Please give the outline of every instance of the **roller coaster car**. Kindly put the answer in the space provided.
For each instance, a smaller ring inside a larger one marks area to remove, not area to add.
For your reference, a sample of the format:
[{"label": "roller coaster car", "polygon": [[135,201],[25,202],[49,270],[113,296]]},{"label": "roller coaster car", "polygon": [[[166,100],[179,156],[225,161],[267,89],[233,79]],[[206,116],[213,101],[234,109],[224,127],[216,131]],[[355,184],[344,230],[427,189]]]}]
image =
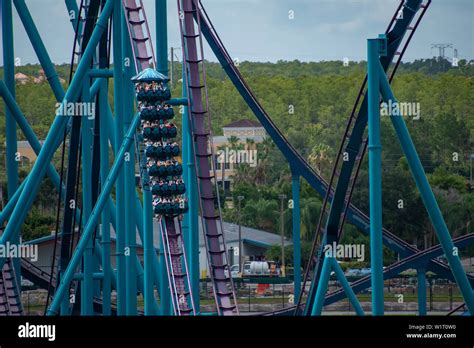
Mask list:
[{"label": "roller coaster car", "polygon": [[145,155],[148,157],[157,159],[161,160],[165,160],[172,157],[177,156],[179,155],[180,151],[179,145],[176,143],[171,143],[173,144],[157,145],[148,145],[145,150]]},{"label": "roller coaster car", "polygon": [[175,181],[171,180],[167,182],[160,182],[152,186],[152,194],[155,195],[163,197],[167,197],[175,195],[181,195],[185,193],[186,189],[183,180],[179,180]]},{"label": "roller coaster car", "polygon": [[166,216],[173,217],[183,214],[187,212],[189,208],[188,201],[183,198],[170,199],[166,198],[157,199],[153,202],[154,208],[154,213],[160,215]]},{"label": "roller coaster car", "polygon": [[170,123],[166,123],[168,124],[162,124],[158,126],[149,126],[145,125],[143,129],[143,135],[144,139],[153,141],[157,141],[163,139],[163,138],[167,139],[176,137],[177,135],[177,129],[175,125]]},{"label": "roller coaster car", "polygon": [[140,112],[140,116],[142,121],[150,121],[169,120],[174,118],[174,110],[171,106],[167,105],[163,105],[159,104],[160,105],[146,106],[141,108]]},{"label": "roller coaster car", "polygon": [[137,89],[137,94],[136,94],[138,102],[145,102],[149,103],[158,102],[168,101],[171,97],[171,93],[169,89],[163,86],[153,87],[149,87],[147,88],[140,85]]},{"label": "roller coaster car", "polygon": [[166,178],[170,176],[180,176],[183,172],[183,168],[181,164],[175,160],[170,160],[165,162],[163,161],[159,161],[155,163],[151,163],[148,167],[148,172],[150,176],[158,178]]}]

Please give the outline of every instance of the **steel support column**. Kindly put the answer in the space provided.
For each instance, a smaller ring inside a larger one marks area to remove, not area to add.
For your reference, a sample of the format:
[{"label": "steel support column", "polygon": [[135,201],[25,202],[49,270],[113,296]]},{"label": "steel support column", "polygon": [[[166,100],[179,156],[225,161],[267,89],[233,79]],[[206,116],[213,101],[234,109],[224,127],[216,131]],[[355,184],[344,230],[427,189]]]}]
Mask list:
[{"label": "steel support column", "polygon": [[[102,291],[102,314],[106,316],[111,315],[111,264],[110,260],[111,256],[111,247],[110,230],[111,226],[109,210],[104,208],[101,218],[101,237],[100,241],[102,249],[102,268],[103,272]],[[100,158],[101,167],[100,169],[101,191],[109,173],[109,144],[108,129],[113,127],[113,125],[109,124],[107,115],[108,95],[108,82],[106,79],[102,79],[99,94],[99,104],[101,121],[100,134]]]},{"label": "steel support column", "polygon": [[[2,10],[2,35],[3,51],[4,77],[5,85],[12,95],[15,96],[15,77],[14,46],[12,4],[12,0],[4,0],[1,2]],[[17,152],[17,130],[15,120],[9,108],[5,106],[5,113],[6,123],[5,127],[6,135],[6,158],[7,180],[7,195],[9,200],[13,197],[19,185],[18,168],[18,163],[21,158],[21,154]],[[18,281],[21,279],[21,263],[19,258],[14,258],[13,261],[15,276]],[[19,235],[14,238],[13,243],[17,246],[20,242]]]},{"label": "steel support column", "polygon": [[[82,141],[82,202],[83,220],[88,222],[92,208],[92,147],[93,121],[86,115],[77,115],[74,117],[82,117],[81,129]],[[83,258],[83,271],[84,277],[81,283],[81,315],[92,315],[93,313],[93,253],[93,242],[91,238],[88,242]],[[81,101],[87,103],[91,103],[89,91],[89,83],[83,83],[82,97]],[[84,82],[90,80],[86,77]]]},{"label": "steel support column", "polygon": [[[126,303],[126,315],[137,315],[137,275],[135,270],[136,248],[136,239],[137,231],[135,215],[132,209],[125,208],[123,211],[125,216],[125,245]],[[132,120],[134,109],[134,88],[131,79],[135,74],[134,64],[126,64],[123,68],[123,94],[122,98],[123,108],[123,120],[124,130],[128,128]],[[135,150],[133,145],[126,154],[125,160],[125,164],[123,169],[125,202],[133,202],[136,194],[135,183]],[[133,57],[132,44],[128,33],[127,24],[124,16],[122,19],[122,57]],[[142,219],[143,215],[138,218]]]},{"label": "steel support column", "polygon": [[311,312],[311,316],[320,316],[322,312],[326,292],[330,276],[331,268],[331,257],[326,256],[324,259],[320,279],[318,285],[315,300]]},{"label": "steel support column", "polygon": [[418,303],[418,311],[420,316],[426,316],[427,314],[426,303],[426,268],[424,267],[420,267],[418,268],[417,269],[417,281]]},{"label": "steel support column", "polygon": [[154,293],[153,254],[155,253],[153,235],[153,217],[152,196],[149,184],[149,182],[143,182],[143,208],[144,212],[143,216],[144,224],[144,229],[143,233],[144,237],[144,270],[145,274],[144,287],[144,301],[145,315],[149,315],[156,314],[152,311],[155,301]]},{"label": "steel support column", "polygon": [[[168,75],[168,48],[167,25],[167,7],[166,0],[155,0],[156,18],[156,53],[157,65],[155,69],[166,76]],[[164,247],[161,234],[159,234],[159,263],[160,285],[159,289],[161,309],[161,315],[172,315],[171,304],[171,297],[167,275],[167,271],[164,252],[163,253]]]},{"label": "steel support column", "polygon": [[379,65],[379,39],[369,39],[367,48],[368,60],[368,132],[369,143],[368,145],[369,159],[369,190],[370,212],[370,248],[371,264],[372,286],[372,315],[384,315],[383,253],[382,234],[382,197],[381,164],[381,143],[380,120],[380,103],[379,82],[377,65]]},{"label": "steel support column", "polygon": [[[115,135],[116,149],[118,150],[123,140],[123,107],[122,103],[124,94],[123,87],[123,69],[122,71],[124,57],[122,55],[122,21],[123,13],[121,0],[113,0],[115,4],[113,14],[113,39],[114,99],[115,125]],[[124,315],[126,311],[126,296],[125,261],[124,257],[125,239],[124,212],[126,209],[124,197],[124,178],[122,173],[119,173],[116,182],[116,228],[115,232],[116,240],[116,246],[115,251],[116,257],[117,279],[117,315]]]},{"label": "steel support column", "polygon": [[292,171],[292,193],[293,207],[292,211],[293,235],[293,254],[294,276],[294,296],[295,302],[299,297],[301,289],[301,235],[300,228],[301,224],[300,193],[300,176],[294,171]]}]

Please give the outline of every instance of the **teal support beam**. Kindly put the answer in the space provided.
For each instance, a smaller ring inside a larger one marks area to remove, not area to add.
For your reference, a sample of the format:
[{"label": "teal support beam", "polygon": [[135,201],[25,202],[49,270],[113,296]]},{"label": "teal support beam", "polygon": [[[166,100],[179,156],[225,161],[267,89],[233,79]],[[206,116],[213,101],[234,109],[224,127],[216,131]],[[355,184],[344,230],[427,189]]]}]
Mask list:
[{"label": "teal support beam", "polygon": [[[14,117],[32,148],[37,155],[40,153],[41,145],[29,124],[19,108],[12,95],[6,88],[4,83],[0,80],[0,94]],[[12,199],[11,198],[0,216],[0,224],[7,220],[11,213],[26,182],[26,180],[24,180]],[[47,168],[47,173],[51,179],[55,188],[59,191],[60,180],[57,172],[52,164],[49,164]],[[96,81],[90,90],[92,95],[96,95],[98,88],[98,84]],[[77,209],[76,217],[79,221],[81,214],[81,210]],[[101,253],[101,249],[96,244],[96,249],[98,253]],[[64,188],[63,190],[63,198],[64,196]]]},{"label": "teal support beam", "polygon": [[[39,155],[42,147],[39,141],[31,127],[19,108],[13,96],[6,87],[3,81],[0,81],[0,94],[8,107],[26,138],[36,155]],[[25,179],[15,193],[13,197],[9,199],[9,200],[0,214],[0,225],[4,223],[10,216],[17,203],[24,186],[27,180]],[[47,168],[47,173],[56,189],[59,193],[60,181],[60,177],[53,165],[49,164]],[[91,88],[91,94],[95,95],[97,89],[99,84],[96,81]],[[76,213],[76,219],[80,220],[80,209],[78,209]],[[61,192],[63,199],[65,196],[64,185]],[[57,149],[62,141],[62,136],[55,148]]]},{"label": "teal support beam", "polygon": [[86,224],[81,238],[78,243],[72,257],[69,265],[65,272],[60,284],[57,289],[56,294],[47,312],[48,315],[57,315],[61,299],[67,294],[69,286],[78,265],[87,246],[88,241],[91,239],[98,221],[103,209],[108,201],[108,197],[111,192],[115,182],[123,166],[124,162],[125,154],[130,148],[133,143],[136,130],[140,120],[139,115],[136,115],[119,150],[105,182],[102,187],[102,190]]},{"label": "teal support beam", "polygon": [[[194,159],[194,148],[192,140],[192,130],[189,117],[189,110],[187,105],[183,107],[182,122],[183,176],[186,186],[189,206],[189,210],[184,216],[186,228],[183,232],[186,250],[188,268],[190,277],[190,282],[193,293],[193,300],[196,312],[200,314],[200,293],[199,288],[200,284],[199,245],[199,203],[198,199],[196,169]],[[183,78],[182,95],[183,99],[187,100],[187,92],[186,79]],[[183,77],[185,73],[183,69]]]},{"label": "teal support beam", "polygon": [[91,69],[89,72],[89,77],[94,78],[113,78],[114,74],[114,71],[110,69]]},{"label": "teal support beam", "polygon": [[[114,122],[111,109],[109,104],[107,104],[108,135],[110,139],[110,143],[113,154],[116,154],[115,132],[112,126]],[[159,268],[158,257],[155,250],[153,257],[153,263],[154,281],[156,286],[159,287],[161,283],[159,281]],[[114,230],[117,230],[117,226],[116,209],[110,197],[107,208],[109,212]],[[137,258],[136,264],[138,283],[140,292],[144,287],[144,272]],[[135,210],[135,216],[140,218],[144,214],[138,192],[135,193],[135,204],[133,205]],[[145,242],[143,234],[144,228],[142,219],[138,218],[136,220],[138,229],[138,233],[143,246]],[[156,302],[153,305],[155,313],[158,313],[158,306]]]},{"label": "teal support beam", "polygon": [[[167,0],[155,0],[156,30],[156,60],[157,58],[156,67],[157,71],[168,77],[168,46],[167,23]],[[171,304],[171,296],[168,281],[164,250],[163,242],[161,238],[161,234],[159,234],[159,255],[160,293],[161,315],[172,315]]]},{"label": "teal support beam", "polygon": [[[18,106],[10,92],[6,88],[5,84],[0,80],[0,94],[20,127],[35,153],[39,155],[42,146]],[[11,213],[26,182],[25,180],[12,198],[9,201],[0,215],[0,224],[7,220]],[[112,126],[113,120],[111,114],[110,106],[107,100],[107,95],[105,94],[106,102],[108,127],[105,127],[107,133],[111,138],[112,145],[116,145],[113,143],[114,135]],[[47,172],[57,190],[59,190],[60,181],[59,176],[52,164],[48,165]],[[98,92],[102,81],[96,80],[90,90],[91,96],[95,96]],[[115,214],[113,203],[109,197],[108,213],[112,215],[112,221],[115,221]],[[81,210],[77,209],[76,217],[79,221],[81,214]],[[101,248],[96,245],[96,249],[99,254],[102,254]],[[111,274],[113,284],[116,282],[115,275]],[[140,266],[137,259],[137,270],[140,274]]]},{"label": "teal support beam", "polygon": [[[65,0],[66,7],[68,11],[69,18],[73,29],[75,31],[77,27],[79,33],[83,32],[82,31],[83,22],[79,20],[79,23],[77,23],[80,16],[79,11],[78,5],[76,0]],[[80,39],[80,37],[79,36],[77,39],[78,43]]]},{"label": "teal support beam", "polygon": [[[112,289],[111,284],[111,264],[110,260],[111,256],[111,245],[110,232],[111,224],[109,210],[104,208],[101,218],[101,235],[100,242],[102,249],[102,268],[103,272],[102,291],[102,314],[105,316],[111,316],[111,293]],[[113,125],[109,123],[107,106],[108,104],[108,82],[104,78],[101,82],[101,88],[99,93],[100,123],[100,166],[101,186],[106,181],[109,171],[109,144],[108,129],[113,127]]]},{"label": "teal support beam", "polygon": [[[113,13],[113,51],[114,73],[114,101],[115,123],[115,140],[116,148],[118,150],[123,140],[123,105],[122,103],[124,95],[123,86],[123,69],[122,71],[124,57],[122,55],[122,22],[123,12],[121,0],[113,0],[115,5]],[[125,222],[123,212],[126,210],[124,192],[124,177],[122,173],[119,173],[117,178],[115,191],[116,195],[116,248],[115,252],[116,256],[117,280],[117,315],[124,315],[126,311],[126,297],[125,260],[124,256],[125,240]]]},{"label": "teal support beam", "polygon": [[[434,228],[445,255],[451,268],[454,277],[459,287],[467,307],[470,313],[474,313],[474,295],[459,257],[458,250],[454,245],[440,209],[429,183],[409,132],[402,116],[391,116],[390,118],[400,142],[401,146],[406,157],[413,177],[415,181],[423,202],[427,210],[431,222]],[[380,88],[382,95],[384,101],[388,103],[389,101],[398,103],[389,84],[385,74],[379,73],[380,77]],[[380,63],[377,69],[381,70]]]},{"label": "teal support beam", "polygon": [[292,211],[293,235],[293,240],[294,282],[294,298],[296,302],[299,297],[301,289],[301,236],[300,227],[301,223],[300,202],[300,176],[292,170],[292,193],[293,207]]},{"label": "teal support beam", "polygon": [[311,316],[320,316],[322,312],[324,301],[325,296],[330,276],[331,268],[331,257],[327,256],[324,259],[320,279],[317,288],[316,296],[311,313]]},{"label": "teal support beam", "polygon": [[[105,275],[101,272],[95,272],[92,274],[92,278],[95,280],[102,280],[104,276]],[[80,281],[84,280],[84,273],[77,273],[73,276],[73,280],[80,280]]]},{"label": "teal support beam", "polygon": [[145,274],[144,287],[144,301],[145,315],[150,315],[155,314],[151,311],[155,303],[154,288],[154,274],[153,270],[154,266],[153,259],[153,255],[156,254],[154,246],[153,233],[153,214],[152,197],[148,177],[147,181],[143,183],[143,196],[144,206],[143,208],[144,212],[143,216],[144,226],[143,237],[144,235],[144,270]]},{"label": "teal support beam", "polygon": [[[34,164],[28,179],[14,209],[4,232],[0,240],[0,244],[4,244],[8,241],[12,241],[18,232],[30,208],[49,164],[54,154],[55,146],[59,141],[69,120],[70,116],[57,116],[54,121],[43,145],[43,148]],[[112,1],[108,1],[104,7],[95,27],[89,43],[79,64],[63,101],[62,106],[64,106],[64,101],[71,102],[76,101],[80,91],[80,87],[93,55],[97,44],[105,28],[113,7]],[[54,69],[46,52],[40,52],[38,57],[40,61],[47,60],[50,65],[46,68]],[[0,258],[0,267],[3,267],[6,258]],[[18,3],[25,3],[21,0],[15,0],[15,6]],[[57,79],[61,90],[62,90],[57,76],[51,80]],[[22,12],[17,6],[18,13]]]},{"label": "teal support beam", "polygon": [[[137,291],[136,282],[137,276],[134,263],[137,255],[136,250],[136,239],[137,231],[135,214],[133,213],[133,209],[124,209],[125,219],[125,258],[126,280],[126,315],[137,315]],[[128,129],[133,117],[135,94],[134,87],[131,78],[137,73],[134,68],[134,64],[125,64],[123,67],[123,121],[124,129]],[[125,163],[123,170],[125,199],[126,202],[133,202],[136,195],[135,180],[135,150],[133,145],[126,154]],[[122,22],[122,57],[133,57],[132,44],[128,32],[127,23],[124,16]],[[143,215],[137,217],[141,220]]]},{"label": "teal support beam", "polygon": [[369,141],[368,145],[369,161],[369,191],[370,213],[370,244],[372,295],[372,314],[378,316],[384,314],[383,252],[382,235],[382,197],[381,164],[381,151],[380,110],[380,100],[378,71],[377,64],[379,64],[379,39],[368,39],[368,137]]},{"label": "teal support beam", "polygon": [[[3,52],[4,76],[5,86],[14,97],[15,94],[15,80],[14,43],[13,27],[12,4],[12,0],[4,0],[1,2],[2,10],[2,36]],[[6,151],[7,187],[7,195],[9,200],[13,197],[18,188],[19,183],[18,170],[18,161],[21,157],[17,157],[17,130],[15,120],[9,108],[5,106],[5,120]],[[21,260],[18,258],[14,258],[13,263],[15,274],[17,280],[21,279]],[[12,241],[16,246],[20,243],[19,235]]]},{"label": "teal support beam", "polygon": [[357,315],[362,316],[365,314],[353,290],[352,289],[335,257],[330,256],[326,255],[324,259],[320,279],[317,285],[317,291],[315,301],[312,308],[311,315],[314,316],[320,316],[322,312],[323,307],[326,293],[331,273],[331,270],[333,270],[337,279],[338,279],[346,295],[353,306]]},{"label": "teal support beam", "polygon": [[[24,2],[19,0],[14,2],[19,15],[32,42],[33,47],[40,61],[40,63],[45,72],[48,81],[57,100],[61,101],[64,96],[64,92],[60,83],[58,76],[43,44],[30,14]],[[2,95],[6,103],[36,154],[39,154],[41,146],[36,136],[18,107],[14,98],[9,92],[7,88],[3,85],[0,90],[0,95]],[[8,219],[17,203],[17,202],[25,183],[25,180],[12,198],[11,197],[0,215],[0,224],[2,224]],[[56,188],[59,190],[60,179],[54,167],[50,164],[48,167],[47,172]],[[96,94],[99,85],[95,82],[91,89],[91,94]],[[57,143],[56,148],[62,143],[62,136]],[[0,81],[1,85],[4,81]],[[80,218],[78,213],[77,218]]]},{"label": "teal support beam", "polygon": [[116,142],[115,131],[114,120],[111,108],[109,104],[107,106],[107,117],[109,126],[108,129],[108,136],[110,140],[110,144],[115,154]]},{"label": "teal support beam", "polygon": [[[15,94],[15,72],[14,57],[12,3],[12,0],[4,0],[1,2],[2,10],[2,37],[3,51],[4,73],[4,83],[9,92],[14,96]],[[16,122],[9,108],[5,106],[6,126],[6,157],[7,179],[7,187],[8,199],[10,199],[14,194],[18,187],[18,160],[16,159],[17,145]]]},{"label": "teal support beam", "polygon": [[[88,222],[92,208],[92,153],[93,121],[86,115],[78,115],[75,117],[82,117],[81,127],[82,147],[82,204],[83,220]],[[81,283],[81,315],[93,315],[93,290],[94,286],[92,274],[93,274],[93,242],[91,238],[88,242],[83,258],[83,271],[84,277]],[[89,83],[84,83],[81,102],[91,103],[89,92]]]},{"label": "teal support beam", "polygon": [[417,282],[418,304],[418,311],[420,316],[426,316],[427,314],[426,301],[426,269],[423,267],[419,267],[421,268],[417,268]]},{"label": "teal support beam", "polygon": [[171,304],[171,296],[168,279],[166,265],[163,242],[160,233],[159,246],[159,281],[160,285],[159,289],[160,305],[160,315],[164,315],[167,316],[172,315]]},{"label": "teal support beam", "polygon": [[188,104],[188,99],[183,97],[184,98],[173,98],[167,101],[168,106],[169,105],[176,106],[182,106],[180,105],[187,106]]},{"label": "teal support beam", "polygon": [[[27,180],[25,179],[20,185],[17,190],[13,196],[7,203],[4,207],[4,208],[0,213],[0,225],[3,225],[4,222],[7,221],[11,214],[19,198]],[[1,84],[3,82],[1,81],[0,81]]]},{"label": "teal support beam", "polygon": [[[159,272],[160,268],[159,264],[159,260],[156,249],[154,249],[154,253],[152,254],[153,262],[153,266],[154,282],[159,290],[161,285],[160,278],[160,274]],[[145,239],[144,234],[145,228],[143,218],[137,218],[136,222],[137,222],[138,231],[139,237],[143,246],[145,245]],[[135,198],[136,203],[135,206],[135,216],[140,217],[144,217],[145,212],[142,207],[140,199],[137,194]],[[153,230],[153,221],[151,221],[151,227]]]},{"label": "teal support beam", "polygon": [[347,280],[340,266],[335,258],[330,258],[331,265],[336,277],[339,281],[346,294],[346,295],[353,306],[357,315],[364,316],[364,312],[351,286]]},{"label": "teal support beam", "polygon": [[168,67],[168,44],[167,21],[167,0],[155,0],[156,27],[156,37],[157,62],[156,70],[161,73],[167,77],[169,72]]}]

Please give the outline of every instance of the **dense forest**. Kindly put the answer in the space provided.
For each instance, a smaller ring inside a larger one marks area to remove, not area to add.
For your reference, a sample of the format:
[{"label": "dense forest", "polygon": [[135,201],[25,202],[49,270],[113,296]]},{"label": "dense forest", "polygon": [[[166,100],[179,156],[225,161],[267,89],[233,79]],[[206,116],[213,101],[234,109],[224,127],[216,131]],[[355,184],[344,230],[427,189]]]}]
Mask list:
[{"label": "dense forest", "polygon": [[[429,59],[400,64],[393,86],[399,102],[420,103],[420,119],[405,119],[453,238],[471,232],[474,212],[474,197],[469,181],[472,169],[471,155],[474,141],[474,62],[460,61],[458,67],[452,67],[448,61]],[[239,68],[261,103],[288,140],[322,177],[328,178],[344,129],[365,74],[366,62],[352,62],[346,67],[340,62],[317,62],[282,61],[275,63],[241,62]],[[291,174],[287,163],[269,137],[261,144],[229,142],[235,147],[257,147],[258,162],[255,168],[243,163],[238,166],[231,192],[225,203],[224,216],[227,221],[237,222],[236,197],[243,194],[241,224],[277,233],[280,227],[279,194],[284,193],[291,199]],[[382,117],[384,227],[422,249],[438,243],[400,147],[389,118]],[[222,125],[241,119],[256,119],[218,64],[207,62],[207,67],[212,126],[215,135],[222,135]],[[17,97],[20,108],[40,139],[45,137],[54,118],[55,100],[46,82],[35,84],[16,85]],[[29,215],[22,234],[27,239],[50,233],[54,226],[57,197],[49,180],[45,180],[33,210]],[[302,185],[302,209],[301,230],[304,254],[307,255],[316,227],[322,203],[321,197],[303,180]],[[362,165],[353,200],[361,210],[368,212],[368,187],[367,158]],[[0,178],[5,193],[4,141],[5,129],[4,105],[0,104]],[[356,231],[353,226],[346,224],[344,237],[347,242],[366,243],[368,239]],[[285,204],[284,218],[285,234],[291,238],[291,211]],[[39,65],[20,66],[16,70],[30,76],[38,76]],[[59,76],[67,80],[69,66],[56,66]],[[181,96],[181,81],[173,81],[173,96]],[[174,76],[179,76],[180,63],[173,65]],[[26,165],[20,169],[22,179],[30,169]],[[386,251],[387,260],[396,256]],[[59,166],[59,150],[54,162]],[[403,200],[403,207],[399,209],[399,200]],[[18,139],[25,139],[19,130]]]}]

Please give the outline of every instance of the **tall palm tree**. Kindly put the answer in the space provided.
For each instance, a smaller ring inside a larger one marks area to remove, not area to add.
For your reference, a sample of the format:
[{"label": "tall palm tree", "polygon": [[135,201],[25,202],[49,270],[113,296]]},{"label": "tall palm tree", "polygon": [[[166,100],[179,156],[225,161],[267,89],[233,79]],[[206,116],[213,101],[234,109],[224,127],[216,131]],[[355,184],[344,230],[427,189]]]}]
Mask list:
[{"label": "tall palm tree", "polygon": [[233,135],[227,138],[229,149],[231,149],[235,150],[243,148],[243,146],[240,142],[240,140],[237,136]]},{"label": "tall palm tree", "polygon": [[311,152],[308,157],[308,161],[313,167],[320,176],[325,166],[330,165],[332,161],[329,156],[331,148],[325,144],[319,143],[312,148]]},{"label": "tall palm tree", "polygon": [[252,224],[256,227],[263,230],[268,231],[277,231],[277,225],[279,213],[278,206],[277,202],[268,200],[261,199],[257,201],[251,201],[247,202],[243,211],[243,215],[244,219]]},{"label": "tall palm tree", "polygon": [[255,147],[255,140],[251,138],[246,138],[246,149],[249,150],[253,150]]}]

